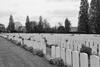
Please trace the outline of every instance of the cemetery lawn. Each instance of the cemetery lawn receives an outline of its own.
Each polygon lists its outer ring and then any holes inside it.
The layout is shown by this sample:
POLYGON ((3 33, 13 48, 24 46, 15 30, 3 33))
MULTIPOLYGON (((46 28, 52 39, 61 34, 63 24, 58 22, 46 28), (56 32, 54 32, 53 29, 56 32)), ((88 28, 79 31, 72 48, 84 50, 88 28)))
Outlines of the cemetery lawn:
POLYGON ((43 58, 41 58, 37 56, 33 55, 30 53, 19 47, 15 45, 9 41, 8 41, 5 39, 0 37, 0 67, 56 67, 51 65, 43 58))

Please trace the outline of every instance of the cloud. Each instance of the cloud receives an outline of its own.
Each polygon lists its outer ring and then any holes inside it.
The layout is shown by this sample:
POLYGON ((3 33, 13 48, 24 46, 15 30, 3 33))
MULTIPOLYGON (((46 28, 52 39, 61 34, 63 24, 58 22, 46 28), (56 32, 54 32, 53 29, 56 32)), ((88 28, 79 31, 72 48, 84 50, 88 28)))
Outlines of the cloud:
POLYGON ((60 16, 64 17, 62 16, 66 17, 69 16, 67 17, 72 17, 76 15, 77 15, 78 11, 76 10, 55 10, 47 13, 52 16, 60 16))
POLYGON ((14 12, 8 11, 4 11, 0 10, 0 18, 2 18, 10 16, 11 14, 14 15, 16 13, 14 12))

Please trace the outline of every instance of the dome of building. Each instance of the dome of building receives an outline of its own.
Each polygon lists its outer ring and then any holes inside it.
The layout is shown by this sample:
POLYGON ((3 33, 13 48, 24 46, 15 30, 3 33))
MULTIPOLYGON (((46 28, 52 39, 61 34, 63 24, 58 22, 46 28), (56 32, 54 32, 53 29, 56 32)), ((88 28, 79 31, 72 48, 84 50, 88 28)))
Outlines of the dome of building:
POLYGON ((14 25, 15 23, 15 30, 18 31, 18 28, 23 25, 19 22, 15 22, 14 25))

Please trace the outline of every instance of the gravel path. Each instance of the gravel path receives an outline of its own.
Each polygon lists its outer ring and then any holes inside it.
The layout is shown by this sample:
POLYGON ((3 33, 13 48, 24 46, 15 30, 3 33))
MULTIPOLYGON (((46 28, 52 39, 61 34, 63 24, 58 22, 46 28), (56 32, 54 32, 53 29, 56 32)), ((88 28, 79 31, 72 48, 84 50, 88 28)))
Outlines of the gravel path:
POLYGON ((6 40, 6 39, 0 37, 0 67, 56 67, 51 65, 43 58, 41 58, 37 56, 33 55, 30 53, 21 48, 16 46, 12 43, 11 42, 6 40))

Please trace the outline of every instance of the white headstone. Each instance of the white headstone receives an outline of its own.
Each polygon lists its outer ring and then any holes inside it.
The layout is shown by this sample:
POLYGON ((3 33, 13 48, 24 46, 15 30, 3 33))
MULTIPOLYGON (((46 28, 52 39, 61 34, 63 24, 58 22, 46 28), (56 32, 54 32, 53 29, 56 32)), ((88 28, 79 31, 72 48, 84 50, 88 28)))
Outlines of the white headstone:
POLYGON ((63 60, 65 64, 65 48, 61 48, 61 57, 63 60))
POLYGON ((97 54, 97 43, 95 42, 94 41, 94 45, 92 49, 93 49, 95 54, 97 54))
POLYGON ((88 67, 88 55, 85 53, 80 53, 80 67, 88 67))
POLYGON ((78 43, 77 51, 78 50, 79 52, 82 46, 82 43, 78 43))
POLYGON ((73 67, 79 67, 79 52, 77 51, 73 51, 72 54, 73 62, 72 60, 73 64, 73 67))
POLYGON ((52 46, 51 51, 51 57, 54 58, 56 57, 56 51, 55 46, 52 46))
POLYGON ((77 51, 78 45, 75 41, 73 47, 74 45, 74 51, 77 51))
POLYGON ((75 43, 73 39, 71 49, 74 50, 75 43))
POLYGON ((60 47, 56 47, 56 58, 59 58, 60 56, 60 47))
POLYGON ((99 63, 100 65, 99 61, 99 57, 94 55, 91 55, 90 58, 90 67, 100 67, 100 66, 99 63))
POLYGON ((69 49, 69 43, 67 41, 66 45, 66 49, 69 49))
POLYGON ((99 57, 100 55, 100 43, 99 45, 99 57))
POLYGON ((65 43, 62 39, 61 43, 61 47, 64 48, 65 47, 65 43))
POLYGON ((66 64, 68 67, 72 66, 72 56, 71 58, 72 54, 71 56, 71 51, 72 50, 68 49, 66 51, 66 64))
POLYGON ((86 41, 86 46, 89 47, 89 43, 90 42, 86 41))
POLYGON ((93 41, 91 39, 90 44, 90 48, 93 48, 93 41))
POLYGON ((71 50, 73 50, 73 40, 72 42, 71 40, 69 45, 71 50))
POLYGON ((46 56, 46 44, 45 43, 41 46, 43 46, 42 48, 43 50, 43 52, 46 56))

